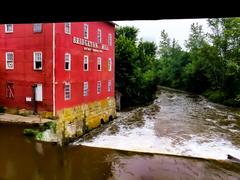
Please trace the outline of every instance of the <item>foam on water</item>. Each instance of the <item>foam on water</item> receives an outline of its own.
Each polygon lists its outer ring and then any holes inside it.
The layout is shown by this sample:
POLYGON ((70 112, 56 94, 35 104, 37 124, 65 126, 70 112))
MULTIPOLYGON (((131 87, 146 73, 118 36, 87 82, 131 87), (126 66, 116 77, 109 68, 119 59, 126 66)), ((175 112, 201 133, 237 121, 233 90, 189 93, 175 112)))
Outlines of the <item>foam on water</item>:
POLYGON ((142 152, 169 154, 188 156, 195 157, 215 159, 223 160, 227 158, 227 154, 230 154, 236 157, 240 158, 240 150, 236 147, 230 142, 222 138, 206 139, 206 137, 199 137, 192 135, 191 139, 187 140, 181 137, 181 141, 175 142, 175 139, 168 137, 160 137, 156 136, 153 130, 153 123, 148 120, 143 128, 136 128, 126 132, 124 129, 120 129, 119 133, 115 135, 109 135, 106 131, 92 140, 93 141, 87 141, 80 143, 83 145, 97 147, 109 148, 123 150, 142 152))
MULTIPOLYGON (((183 95, 174 96, 173 100, 169 101, 163 92, 161 97, 154 102, 161 107, 160 112, 152 116, 144 115, 143 123, 142 127, 132 126, 129 129, 129 124, 124 124, 121 118, 114 120, 112 124, 99 134, 83 142, 76 142, 73 144, 80 144, 88 146, 99 147, 132 151, 168 154, 205 158, 225 160, 229 154, 240 159, 240 144, 235 143, 233 145, 230 139, 238 137, 239 130, 233 129, 232 125, 226 126, 220 126, 218 123, 220 117, 229 113, 229 111, 220 109, 207 102, 204 102, 205 107, 207 107, 211 110, 202 110, 202 104, 199 104, 191 99, 187 98, 183 95), (117 131, 113 133, 110 130, 113 125, 118 127, 117 131), (170 131, 165 132, 165 128, 170 131), (207 122, 212 122, 212 124, 206 123, 207 122), (224 129, 229 131, 221 131, 224 129)), ((233 114, 229 118, 231 120, 238 117, 233 114)))

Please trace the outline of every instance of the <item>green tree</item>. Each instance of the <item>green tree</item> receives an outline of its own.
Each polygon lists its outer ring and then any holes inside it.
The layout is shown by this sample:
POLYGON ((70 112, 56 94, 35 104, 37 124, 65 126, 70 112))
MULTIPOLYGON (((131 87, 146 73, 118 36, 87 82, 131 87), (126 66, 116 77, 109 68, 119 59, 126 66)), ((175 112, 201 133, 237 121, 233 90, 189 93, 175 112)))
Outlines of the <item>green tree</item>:
POLYGON ((126 95, 125 92, 127 93, 131 91, 131 89, 129 89, 131 85, 131 78, 133 74, 134 64, 135 60, 136 62, 137 54, 137 47, 135 46, 135 42, 129 39, 125 36, 119 36, 116 40, 116 48, 115 52, 116 68, 115 72, 116 74, 116 89, 121 92, 124 94, 122 95, 126 95))
POLYGON ((136 61, 137 66, 141 67, 144 71, 151 69, 155 65, 156 61, 156 55, 157 47, 155 43, 154 42, 144 41, 141 40, 138 45, 138 54, 137 63, 136 61))
POLYGON ((139 30, 132 26, 127 26, 121 27, 121 26, 117 28, 116 33, 116 38, 117 40, 120 36, 124 36, 128 39, 136 43, 137 41, 137 35, 139 30))
POLYGON ((208 62, 206 57, 207 55, 206 47, 208 46, 206 38, 206 34, 202 31, 202 26, 197 23, 192 23, 191 28, 190 34, 188 39, 185 43, 187 48, 189 52, 189 57, 190 61, 186 66, 184 72, 184 83, 186 87, 187 90, 199 93, 202 93, 207 90, 210 86, 210 81, 207 74, 206 67, 208 62))
POLYGON ((188 39, 185 43, 186 48, 190 51, 198 50, 200 48, 205 44, 206 44, 206 35, 203 31, 202 29, 202 25, 200 25, 197 23, 193 23, 192 25, 191 23, 191 27, 190 31, 191 31, 188 39))
POLYGON ((224 99, 224 103, 230 105, 240 105, 239 99, 240 93, 239 71, 240 67, 240 55, 239 51, 240 47, 240 18, 219 18, 217 19, 208 19, 208 24, 212 31, 209 35, 212 41, 213 45, 217 48, 219 57, 219 62, 222 66, 221 70, 223 71, 221 73, 222 75, 220 87, 224 93, 225 98, 224 99))
POLYGON ((121 102, 123 107, 142 105, 152 101, 154 98, 156 87, 154 71, 156 52, 157 46, 152 42, 143 42, 142 40, 137 44, 137 34, 138 30, 133 27, 123 27, 117 28, 116 33, 116 79, 116 89, 122 93, 122 98, 121 102))
POLYGON ((185 65, 187 64, 189 60, 188 53, 183 51, 179 44, 178 43, 175 39, 171 40, 168 36, 168 35, 165 31, 161 31, 161 38, 159 48, 159 53, 160 57, 159 61, 157 65, 158 70, 157 71, 157 78, 159 83, 163 85, 168 86, 175 88, 180 88, 184 87, 182 78, 185 65))
POLYGON ((138 29, 131 27, 123 27, 117 28, 116 35, 116 89, 120 91, 123 95, 123 106, 142 105, 152 101, 154 98, 154 92, 156 88, 156 84, 159 84, 171 87, 190 91, 204 95, 212 101, 234 106, 240 106, 240 18, 220 18, 216 19, 208 19, 208 25, 212 31, 208 34, 204 33, 201 25, 192 23, 189 36, 185 43, 186 51, 183 50, 176 40, 170 38, 165 30, 161 32, 161 38, 158 50, 155 43, 137 39, 138 29))
POLYGON ((185 44, 187 51, 183 51, 176 41, 170 39, 164 30, 161 34, 161 39, 159 49, 160 58, 157 64, 157 78, 160 84, 177 88, 183 89, 205 95, 207 97, 212 101, 234 106, 240 106, 240 29, 240 18, 220 18, 216 19, 208 19, 208 25, 212 31, 208 34, 204 33, 201 25, 193 23, 191 26, 189 37, 185 44))
POLYGON ((162 31, 161 32, 161 38, 159 48, 159 52, 158 52, 161 58, 162 57, 168 57, 170 54, 170 52, 169 52, 171 48, 171 40, 165 30, 164 30, 162 31))

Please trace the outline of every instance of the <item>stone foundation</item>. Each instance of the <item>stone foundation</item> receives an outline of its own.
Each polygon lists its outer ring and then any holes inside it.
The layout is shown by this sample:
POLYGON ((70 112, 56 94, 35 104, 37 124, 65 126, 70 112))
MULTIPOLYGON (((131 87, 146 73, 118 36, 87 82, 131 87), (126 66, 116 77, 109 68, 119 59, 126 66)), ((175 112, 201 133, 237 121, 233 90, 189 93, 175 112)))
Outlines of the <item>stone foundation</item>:
POLYGON ((68 141, 68 140, 76 138, 80 136, 94 128, 98 127, 101 123, 102 122, 106 122, 116 117, 115 99, 112 97, 110 97, 103 100, 97 101, 90 103, 77 106, 69 108, 66 108, 57 112, 58 119, 57 122, 56 132, 60 143, 68 141))

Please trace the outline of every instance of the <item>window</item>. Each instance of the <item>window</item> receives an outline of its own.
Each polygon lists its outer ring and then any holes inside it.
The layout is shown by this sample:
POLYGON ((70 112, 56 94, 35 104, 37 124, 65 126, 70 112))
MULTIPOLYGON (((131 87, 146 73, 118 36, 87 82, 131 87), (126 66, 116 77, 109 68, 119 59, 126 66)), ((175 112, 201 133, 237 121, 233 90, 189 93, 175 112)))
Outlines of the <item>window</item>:
POLYGON ((6 52, 6 69, 14 69, 14 53, 12 52, 6 52))
POLYGON ((84 38, 87 39, 88 39, 88 24, 84 24, 84 38))
POLYGON ((83 93, 84 91, 83 95, 85 96, 88 96, 88 82, 84 82, 84 86, 83 93))
POLYGON ((65 53, 65 63, 64 67, 65 65, 65 70, 71 70, 71 54, 67 53, 65 53))
POLYGON ((8 82, 6 88, 6 97, 10 99, 13 99, 14 97, 14 86, 13 85, 15 84, 11 83, 8 82))
POLYGON ((36 32, 42 32, 42 24, 40 23, 36 23, 34 24, 33 25, 33 31, 36 32))
POLYGON ((65 23, 64 30, 65 28, 65 34, 71 34, 71 24, 72 23, 69 22, 65 23))
POLYGON ((88 71, 88 56, 86 54, 84 57, 84 71, 88 71))
POLYGON ((5 33, 12 33, 13 31, 13 24, 5 24, 5 33))
POLYGON ((112 61, 110 57, 108 60, 108 71, 111 71, 112 67, 112 61))
POLYGON ((101 71, 101 57, 98 57, 97 60, 97 67, 98 71, 101 71))
POLYGON ((97 31, 97 35, 98 43, 101 43, 102 42, 101 31, 99 28, 97 31))
POLYGON ((64 99, 66 100, 70 100, 71 98, 71 89, 70 82, 69 84, 68 82, 64 84, 64 99))
POLYGON ((108 45, 111 46, 112 46, 112 34, 108 34, 108 45))
POLYGON ((101 81, 97 81, 97 94, 100 94, 101 92, 101 81))
POLYGON ((111 80, 108 80, 108 92, 112 91, 111 90, 111 80))
POLYGON ((34 70, 42 70, 42 52, 38 51, 40 52, 34 52, 34 70))

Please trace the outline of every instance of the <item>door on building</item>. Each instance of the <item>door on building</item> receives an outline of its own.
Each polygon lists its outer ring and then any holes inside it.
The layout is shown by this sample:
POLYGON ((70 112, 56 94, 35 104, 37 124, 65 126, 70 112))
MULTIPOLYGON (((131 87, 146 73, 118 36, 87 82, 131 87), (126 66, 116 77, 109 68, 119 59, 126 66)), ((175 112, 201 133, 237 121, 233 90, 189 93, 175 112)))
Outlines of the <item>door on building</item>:
POLYGON ((36 84, 35 91, 35 101, 40 101, 40 103, 43 99, 42 90, 42 84, 36 84))
POLYGON ((33 101, 32 103, 33 109, 33 113, 36 114, 37 114, 37 102, 41 102, 43 100, 42 89, 42 84, 35 84, 32 86, 33 90, 33 99, 32 97, 33 101))

